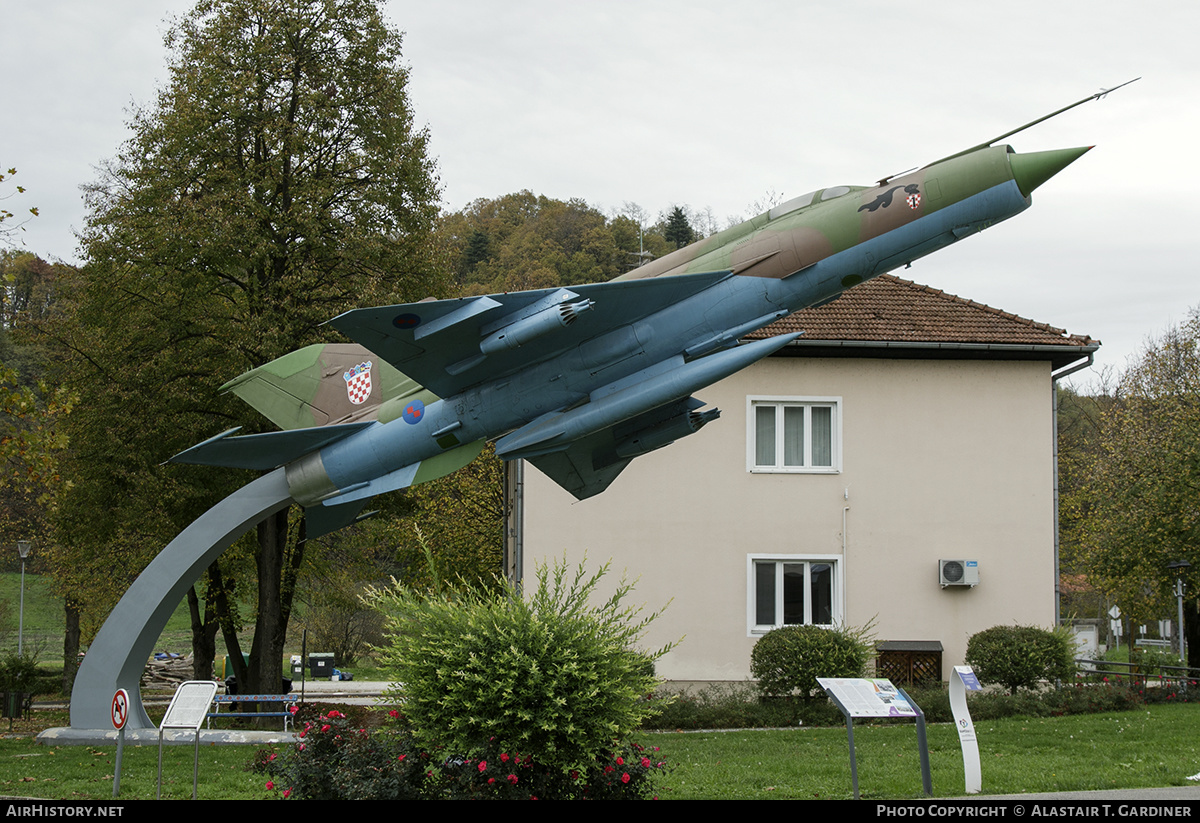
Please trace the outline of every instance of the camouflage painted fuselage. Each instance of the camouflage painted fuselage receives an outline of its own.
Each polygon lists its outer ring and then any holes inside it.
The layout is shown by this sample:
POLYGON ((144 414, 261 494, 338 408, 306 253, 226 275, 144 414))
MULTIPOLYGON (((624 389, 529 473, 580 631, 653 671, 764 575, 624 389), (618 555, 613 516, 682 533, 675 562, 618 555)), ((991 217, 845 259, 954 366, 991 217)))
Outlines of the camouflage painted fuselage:
MULTIPOLYGON (((1010 158, 1068 158, 1063 166, 1085 150, 1015 156, 1008 146, 993 146, 948 159, 873 187, 840 186, 818 190, 789 200, 752 219, 636 269, 620 279, 634 279, 720 270, 747 276, 782 279, 824 261, 843 271, 836 284, 842 289, 930 253, 972 233, 1019 213, 1030 204, 1029 195, 1017 182, 1010 158)), ((817 277, 823 285, 830 276, 817 277)))

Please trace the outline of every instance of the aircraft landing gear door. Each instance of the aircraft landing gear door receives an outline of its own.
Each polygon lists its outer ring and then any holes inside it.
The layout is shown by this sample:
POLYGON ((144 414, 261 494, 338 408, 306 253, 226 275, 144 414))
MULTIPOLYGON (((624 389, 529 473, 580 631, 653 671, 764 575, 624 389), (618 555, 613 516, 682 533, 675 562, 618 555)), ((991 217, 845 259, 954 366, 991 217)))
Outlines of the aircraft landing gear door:
POLYGON ((981 790, 981 770, 977 739, 966 701, 966 692, 980 690, 981 686, 975 674, 970 666, 954 666, 954 675, 950 681, 950 703, 962 750, 964 763, 965 787, 966 794, 978 794, 981 790))

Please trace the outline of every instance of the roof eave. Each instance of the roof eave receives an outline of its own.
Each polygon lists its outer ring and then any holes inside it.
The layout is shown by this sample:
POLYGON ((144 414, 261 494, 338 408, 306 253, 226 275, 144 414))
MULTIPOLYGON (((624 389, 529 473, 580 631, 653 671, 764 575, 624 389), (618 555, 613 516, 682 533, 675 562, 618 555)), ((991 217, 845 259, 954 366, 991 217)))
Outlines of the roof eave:
POLYGON ((1056 370, 1096 353, 1100 346, 1099 342, 1052 344, 986 343, 943 341, 886 341, 806 339, 802 337, 789 344, 775 356, 823 356, 919 358, 924 359, 1047 360, 1056 370))

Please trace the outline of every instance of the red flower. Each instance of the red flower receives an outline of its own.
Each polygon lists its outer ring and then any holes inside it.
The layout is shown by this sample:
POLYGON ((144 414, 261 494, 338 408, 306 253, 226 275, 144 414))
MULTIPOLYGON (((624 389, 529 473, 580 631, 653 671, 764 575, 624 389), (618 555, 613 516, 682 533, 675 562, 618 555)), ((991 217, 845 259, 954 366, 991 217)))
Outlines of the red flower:
POLYGON ((398 719, 400 715, 399 711, 393 709, 388 712, 389 716, 394 719, 398 719))
POLYGON ((514 774, 509 774, 507 779, 510 784, 515 785, 518 781, 518 777, 514 774))
POLYGON ((271 781, 267 781, 265 785, 266 789, 269 791, 274 789, 274 783, 271 781))
POLYGON ((495 778, 489 778, 487 782, 488 782, 488 785, 491 785, 495 783, 495 778))
POLYGON ((321 727, 320 731, 322 732, 326 732, 330 730, 331 726, 328 724, 326 724, 321 727))
POLYGON ((624 761, 622 757, 618 756, 615 759, 616 764, 619 765, 623 765, 624 761))
POLYGON ((648 757, 643 757, 641 761, 642 768, 651 768, 651 762, 648 757))
POLYGON ((631 779, 629 774, 624 772, 621 779, 622 783, 628 783, 631 779))
POLYGON ((501 762, 507 763, 510 758, 509 757, 506 753, 502 753, 500 756, 501 762))
POLYGON ((480 761, 478 768, 479 772, 484 772, 487 767, 487 761, 480 761))
POLYGON ((398 756, 398 762, 403 762, 405 759, 407 755, 406 754, 402 754, 398 756))
POLYGON ((288 799, 293 791, 291 790, 293 789, 289 788, 285 790, 284 789, 283 796, 284 799, 288 799))

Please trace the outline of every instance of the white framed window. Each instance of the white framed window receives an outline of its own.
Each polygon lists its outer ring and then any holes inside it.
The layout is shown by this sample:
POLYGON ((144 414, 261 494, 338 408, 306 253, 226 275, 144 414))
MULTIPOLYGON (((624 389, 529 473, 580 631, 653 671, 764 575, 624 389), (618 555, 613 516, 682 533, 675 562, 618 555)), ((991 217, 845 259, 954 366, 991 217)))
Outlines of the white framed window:
POLYGON ((748 635, 758 636, 785 625, 808 625, 831 626, 841 624, 842 582, 840 576, 839 557, 822 555, 747 555, 747 574, 748 635))
POLYGON ((779 398, 750 396, 748 400, 748 471, 755 472, 836 473, 841 471, 841 398, 779 398))

